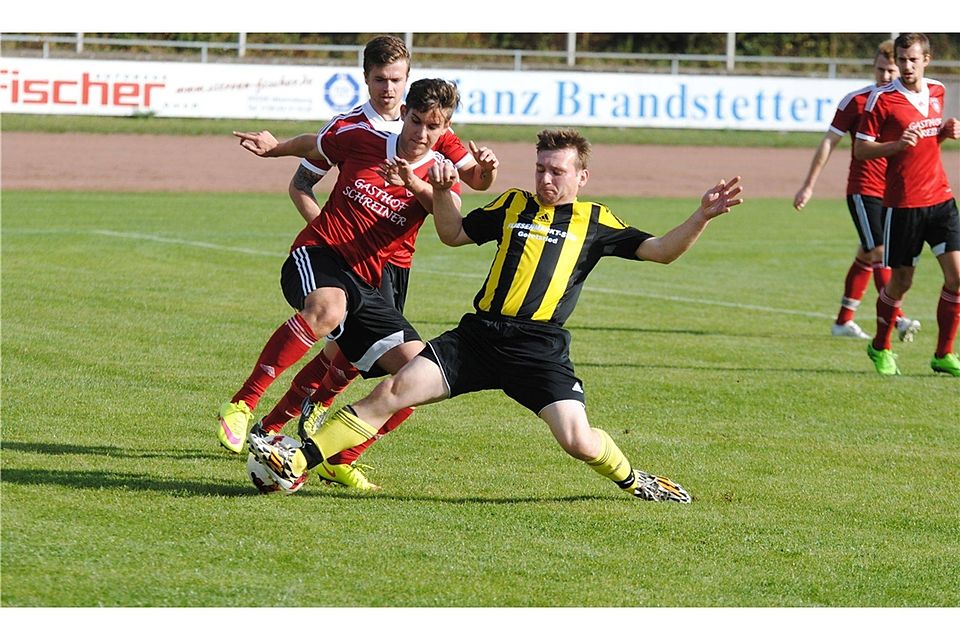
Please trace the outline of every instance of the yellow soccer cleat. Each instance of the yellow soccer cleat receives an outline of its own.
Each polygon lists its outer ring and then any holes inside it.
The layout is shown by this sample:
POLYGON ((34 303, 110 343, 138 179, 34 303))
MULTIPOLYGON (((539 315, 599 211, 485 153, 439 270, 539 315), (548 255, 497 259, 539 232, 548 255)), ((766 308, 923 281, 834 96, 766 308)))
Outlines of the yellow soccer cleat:
POLYGON ((219 425, 217 431, 217 436, 221 446, 234 453, 240 453, 243 448, 249 426, 253 418, 252 412, 244 400, 236 402, 226 402, 219 408, 219 425))
POLYGON ((328 484, 336 484, 364 491, 376 491, 382 488, 378 485, 371 482, 366 476, 363 470, 371 468, 357 463, 333 465, 325 461, 312 470, 328 484))

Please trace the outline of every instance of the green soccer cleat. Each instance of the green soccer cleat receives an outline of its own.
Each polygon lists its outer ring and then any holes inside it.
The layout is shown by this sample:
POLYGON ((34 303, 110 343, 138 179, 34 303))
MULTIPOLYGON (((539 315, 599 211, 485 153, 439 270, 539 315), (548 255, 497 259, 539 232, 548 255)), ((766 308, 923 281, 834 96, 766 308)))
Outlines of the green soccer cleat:
POLYGON ((298 434, 302 441, 314 435, 323 423, 327 415, 329 408, 319 404, 313 403, 308 396, 302 404, 301 415, 298 425, 298 434))
POLYGON ((647 473, 635 468, 633 472, 637 482, 628 490, 636 497, 645 500, 659 502, 670 501, 682 503, 690 503, 692 499, 688 492, 679 485, 668 478, 647 473))
POLYGON ((370 469, 369 466, 356 463, 348 464, 331 464, 325 461, 313 469, 329 485, 335 484, 364 491, 377 491, 382 488, 368 479, 365 474, 363 469, 370 469))
POLYGON ((889 376, 900 375, 900 371, 896 361, 896 354, 889 349, 879 350, 875 349, 872 344, 867 344, 867 354, 873 362, 877 372, 882 375, 889 376))
POLYGON ((234 453, 238 453, 242 451, 249 426, 253 418, 252 412, 244 400, 236 402, 226 402, 219 408, 219 425, 217 431, 217 436, 221 446, 234 453))
POLYGON ((945 373, 956 377, 960 377, 960 358, 954 353, 947 353, 941 358, 934 356, 931 361, 931 367, 934 372, 941 373, 945 373))

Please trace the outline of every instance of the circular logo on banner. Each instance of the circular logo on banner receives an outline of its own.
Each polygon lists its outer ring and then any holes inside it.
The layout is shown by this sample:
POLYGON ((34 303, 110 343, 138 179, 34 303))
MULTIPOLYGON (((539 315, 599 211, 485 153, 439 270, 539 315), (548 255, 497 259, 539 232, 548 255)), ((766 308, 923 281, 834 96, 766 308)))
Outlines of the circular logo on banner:
POLYGON ((358 102, 359 96, 359 84, 351 75, 343 73, 336 73, 330 77, 324 85, 324 96, 325 100, 330 107, 337 111, 345 111, 350 109, 358 102))

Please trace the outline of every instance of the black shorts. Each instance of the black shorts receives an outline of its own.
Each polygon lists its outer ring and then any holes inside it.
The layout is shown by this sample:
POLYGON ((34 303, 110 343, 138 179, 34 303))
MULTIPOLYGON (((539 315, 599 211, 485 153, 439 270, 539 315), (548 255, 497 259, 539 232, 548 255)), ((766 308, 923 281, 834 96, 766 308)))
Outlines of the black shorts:
POLYGON ((861 247, 866 251, 870 251, 883 244, 883 217, 884 211, 881 198, 857 194, 847 195, 848 209, 858 234, 861 247))
POLYGON ((500 318, 487 318, 467 313, 457 327, 428 342, 421 355, 436 363, 440 368, 451 397, 481 390, 498 389, 537 415, 548 405, 563 400, 575 400, 585 405, 583 382, 575 376, 569 356, 570 334, 561 327, 544 323, 500 318))
POLYGON ((890 267, 917 266, 924 243, 929 245, 935 256, 951 251, 960 251, 960 217, 955 200, 951 199, 933 206, 916 208, 886 208, 885 213, 884 238, 886 247, 885 254, 885 265, 890 267))
POLYGON ((408 289, 409 275, 410 269, 387 263, 383 268, 381 284, 379 288, 381 295, 399 311, 403 312, 408 289))
POLYGON ((420 336, 391 301, 386 300, 378 289, 371 286, 353 272, 334 251, 321 245, 296 248, 282 265, 280 282, 283 293, 289 304, 299 311, 303 310, 305 297, 318 288, 333 287, 343 290, 347 299, 346 314, 340 325, 328 338, 336 341, 341 351, 365 378, 387 375, 375 362, 389 350, 405 342, 420 340, 420 336))

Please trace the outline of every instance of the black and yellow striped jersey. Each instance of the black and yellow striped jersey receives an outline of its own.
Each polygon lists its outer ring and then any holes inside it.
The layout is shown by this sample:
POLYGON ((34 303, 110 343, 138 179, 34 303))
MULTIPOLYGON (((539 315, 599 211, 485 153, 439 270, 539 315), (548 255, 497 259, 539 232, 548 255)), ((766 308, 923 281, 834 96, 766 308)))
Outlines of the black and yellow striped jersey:
POLYGON ((552 323, 562 326, 574 309, 584 281, 601 257, 610 255, 637 260, 635 253, 641 243, 653 236, 627 225, 602 204, 580 200, 554 207, 540 205, 534 194, 518 189, 511 189, 486 206, 470 212, 463 221, 465 233, 478 245, 496 240, 498 249, 485 282, 475 298, 474 305, 478 313, 552 323))

